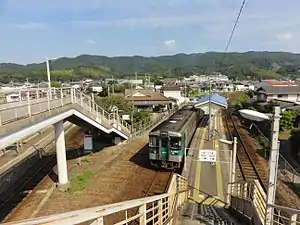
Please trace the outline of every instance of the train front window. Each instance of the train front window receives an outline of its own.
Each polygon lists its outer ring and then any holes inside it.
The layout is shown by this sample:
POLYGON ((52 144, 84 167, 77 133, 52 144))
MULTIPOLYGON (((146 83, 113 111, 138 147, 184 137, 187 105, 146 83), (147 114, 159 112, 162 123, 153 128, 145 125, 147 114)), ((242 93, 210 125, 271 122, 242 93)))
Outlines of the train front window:
POLYGON ((152 147, 158 147, 158 138, 155 136, 150 136, 149 139, 149 146, 152 147))
POLYGON ((171 137, 170 144, 171 148, 177 148, 175 149, 181 148, 181 138, 176 137, 176 139, 174 136, 172 139, 171 137))
POLYGON ((162 138, 161 141, 161 147, 166 148, 168 147, 168 138, 162 138))

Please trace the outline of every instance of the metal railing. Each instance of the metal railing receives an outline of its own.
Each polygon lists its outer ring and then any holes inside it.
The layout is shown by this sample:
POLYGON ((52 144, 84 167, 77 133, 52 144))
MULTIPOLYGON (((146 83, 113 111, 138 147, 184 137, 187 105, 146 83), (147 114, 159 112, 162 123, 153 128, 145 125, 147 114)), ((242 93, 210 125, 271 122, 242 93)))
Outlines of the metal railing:
POLYGON ((102 107, 97 104, 91 96, 85 94, 78 89, 74 88, 61 88, 59 89, 55 88, 47 89, 28 89, 26 92, 26 96, 22 98, 20 97, 20 101, 0 105, 0 126, 8 124, 17 120, 27 118, 61 107, 71 104, 75 104, 80 106, 80 110, 87 114, 100 124, 107 125, 105 127, 118 129, 128 136, 138 136, 158 122, 168 117, 168 116, 176 111, 175 109, 162 114, 155 120, 148 120, 133 124, 132 126, 120 117, 117 112, 108 112, 102 107))
POLYGON ((296 188, 298 184, 299 186, 300 180, 300 175, 298 171, 285 159, 283 155, 279 154, 278 165, 278 167, 281 173, 284 177, 285 178, 283 178, 285 182, 289 182, 292 183, 296 188))
POLYGON ((248 218, 256 225, 270 224, 275 225, 295 225, 300 224, 300 210, 290 208, 277 205, 266 205, 266 194, 260 184, 256 179, 253 183, 246 183, 238 182, 230 184, 231 190, 231 199, 230 206, 235 210, 241 214, 248 218), (266 217, 266 212, 267 208, 272 208, 272 212, 271 221, 265 221, 266 217))
POLYGON ((175 212, 187 201, 187 179, 177 174, 174 174, 167 193, 159 195, 112 204, 103 206, 84 209, 49 216, 8 223, 16 225, 29 224, 33 225, 38 224, 64 224, 68 225, 85 223, 86 224, 104 224, 107 217, 116 216, 119 221, 113 224, 123 225, 135 220, 144 225, 149 224, 171 224, 173 220, 175 212), (134 211, 137 213, 132 213, 134 211))

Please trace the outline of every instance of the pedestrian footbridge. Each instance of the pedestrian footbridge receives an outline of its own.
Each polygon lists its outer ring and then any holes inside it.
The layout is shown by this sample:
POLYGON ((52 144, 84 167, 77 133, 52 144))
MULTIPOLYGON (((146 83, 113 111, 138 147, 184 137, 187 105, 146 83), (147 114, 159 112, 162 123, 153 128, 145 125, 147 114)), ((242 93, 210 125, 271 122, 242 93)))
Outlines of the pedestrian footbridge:
MULTIPOLYGON (((202 202, 196 202, 189 197, 193 187, 189 187, 187 179, 177 174, 174 174, 166 193, 159 195, 127 201, 108 205, 78 210, 59 214, 13 222, 5 224, 13 225, 62 224, 68 225, 75 224, 87 224, 96 225, 111 224, 106 221, 112 221, 108 218, 113 218, 114 224, 123 225, 132 223, 144 225, 149 224, 161 225, 166 224, 175 224, 184 225, 203 224, 212 225, 217 224, 240 225, 252 224, 257 225, 275 225, 284 224, 295 225, 299 224, 299 220, 300 210, 292 209, 276 205, 266 205, 266 194, 257 180, 252 183, 232 183, 229 201, 221 207, 211 204, 206 207, 206 211, 200 209, 205 209, 202 202), (187 212, 190 204, 196 204, 199 206, 193 217, 187 212), (270 216, 266 212, 271 212, 270 216)), ((213 201, 220 201, 218 198, 213 201)), ((206 196, 208 198, 214 196, 206 196)))
POLYGON ((26 100, 18 102, 0 105, 0 150, 18 141, 23 138, 35 133, 44 128, 62 121, 68 120, 74 123, 79 122, 83 122, 101 130, 106 133, 115 133, 117 143, 121 139, 128 139, 132 133, 129 124, 124 121, 119 117, 117 112, 108 113, 100 106, 95 103, 93 98, 84 94, 77 89, 73 88, 67 88, 63 89, 52 89, 51 92, 47 89, 41 89, 33 91, 28 91, 26 100))
POLYGON ((5 104, 0 105, 0 149, 4 149, 8 146, 36 133, 41 130, 52 125, 54 126, 56 154, 58 171, 58 177, 59 185, 68 185, 68 180, 64 129, 63 124, 65 120, 87 128, 95 128, 113 136, 115 145, 129 138, 133 138, 148 129, 156 123, 169 116, 172 111, 161 115, 154 122, 152 120, 130 125, 125 121, 120 118, 117 111, 109 113, 100 106, 95 103, 93 96, 86 95, 76 88, 72 88, 56 89, 53 88, 49 89, 42 89, 28 90, 26 100, 22 101, 5 104))

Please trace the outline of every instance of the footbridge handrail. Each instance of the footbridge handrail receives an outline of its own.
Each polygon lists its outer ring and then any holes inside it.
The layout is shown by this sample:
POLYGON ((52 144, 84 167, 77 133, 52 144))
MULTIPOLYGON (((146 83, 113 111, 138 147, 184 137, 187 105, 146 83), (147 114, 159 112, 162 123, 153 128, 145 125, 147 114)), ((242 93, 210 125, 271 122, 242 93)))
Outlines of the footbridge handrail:
POLYGON ((227 187, 231 189, 231 196, 230 207, 244 216, 248 217, 255 225, 262 225, 266 224, 268 225, 275 224, 279 225, 283 224, 292 225, 296 225, 300 224, 300 210, 290 208, 277 205, 266 205, 266 199, 267 195, 261 186, 258 180, 254 180, 253 182, 249 183, 243 182, 239 182, 232 183, 227 187), (271 218, 266 220, 266 214, 267 208, 271 208, 272 215, 267 217, 267 218, 271 218))
MULTIPOLYGON (((128 137, 133 135, 136 136, 140 135, 144 130, 152 126, 158 122, 153 120, 145 121, 131 125, 121 118, 117 112, 107 112, 104 108, 97 104, 92 96, 85 94, 77 88, 69 87, 67 88, 62 88, 30 89, 26 90, 26 96, 20 97, 21 101, 0 105, 0 126, 4 125, 17 120, 26 118, 58 108, 70 104, 76 104, 82 107, 83 110, 89 113, 98 121, 121 131, 127 135, 128 137)), ((173 113, 174 111, 169 111, 164 115, 160 116, 157 120, 161 120, 173 113)))
POLYGON ((102 206, 79 210, 42 217, 7 223, 3 224, 10 225, 35 225, 48 224, 46 225, 61 224, 67 225, 80 224, 86 222, 90 224, 106 224, 106 218, 117 216, 119 221, 114 223, 120 225, 127 224, 132 221, 138 221, 140 224, 145 225, 149 223, 154 224, 171 224, 174 216, 172 209, 177 209, 185 203, 187 199, 187 181, 184 177, 174 174, 167 193, 159 195, 143 198, 102 206), (176 194, 178 200, 174 201, 176 194), (138 208, 138 211, 133 210, 138 208))

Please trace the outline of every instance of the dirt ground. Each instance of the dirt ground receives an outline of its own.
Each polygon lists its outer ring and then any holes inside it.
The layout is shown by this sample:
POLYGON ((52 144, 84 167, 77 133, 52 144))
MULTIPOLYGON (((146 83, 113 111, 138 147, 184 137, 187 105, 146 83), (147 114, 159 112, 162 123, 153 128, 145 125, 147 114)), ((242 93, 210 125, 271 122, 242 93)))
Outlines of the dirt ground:
POLYGON ((32 193, 30 197, 19 206, 10 218, 6 222, 42 216, 97 206, 138 198, 144 196, 152 181, 151 177, 154 177, 155 171, 149 165, 146 145, 148 141, 146 136, 142 138, 130 141, 128 143, 106 148, 97 153, 82 157, 80 165, 78 159, 73 159, 68 161, 68 174, 71 185, 71 190, 64 192, 55 187, 53 180, 53 174, 45 178, 40 184, 32 193), (76 190, 76 184, 78 187, 78 176, 84 173, 90 176, 83 190, 76 190))

